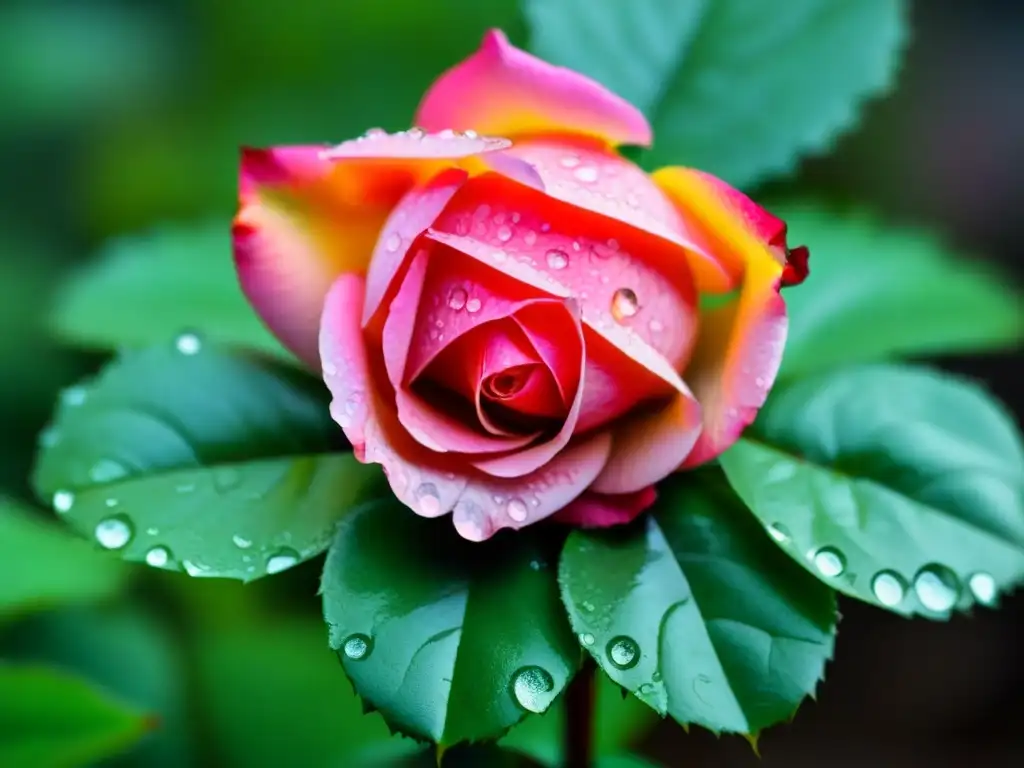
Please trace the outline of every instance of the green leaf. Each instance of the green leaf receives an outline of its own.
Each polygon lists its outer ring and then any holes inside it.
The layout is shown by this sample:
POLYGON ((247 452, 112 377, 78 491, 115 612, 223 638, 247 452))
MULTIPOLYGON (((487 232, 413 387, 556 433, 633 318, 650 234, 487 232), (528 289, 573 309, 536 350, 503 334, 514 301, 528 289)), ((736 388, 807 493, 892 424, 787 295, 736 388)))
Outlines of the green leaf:
POLYGON ((32 662, 59 668, 87 679, 126 703, 152 714, 153 726, 139 741, 115 760, 104 761, 105 768, 175 768, 195 764, 194 742, 188 708, 187 677, 180 643, 153 607, 121 602, 115 606, 69 608, 33 617, 12 627, 3 639, 0 654, 21 663, 32 662))
MULTIPOLYGON (((529 757, 492 744, 461 745, 444 751, 439 760, 437 748, 417 749, 406 744, 399 744, 366 750, 355 758, 355 765, 361 768, 481 768, 543 768, 542 764, 535 761, 529 757)), ((337 768, 348 768, 352 763, 352 757, 345 757, 337 768)), ((606 768, 602 762, 597 768, 606 768)))
POLYGON ((229 221, 218 220, 187 228, 169 228, 113 240, 93 263, 73 277, 62 289, 53 312, 54 331, 71 342, 97 348, 117 348, 166 342, 185 332, 196 333, 206 340, 260 350, 281 358, 292 359, 259 320, 242 293, 234 271, 229 221))
POLYGON ((65 390, 54 424, 46 433, 35 477, 35 486, 76 529, 127 559, 169 569, 184 568, 190 575, 230 577, 247 581, 288 568, 323 551, 332 538, 339 517, 382 490, 383 477, 376 467, 360 464, 340 443, 342 433, 329 418, 325 387, 300 372, 214 350, 179 344, 129 354, 107 367, 93 385, 65 390))
POLYGON ((837 590, 901 614, 946 618, 953 608, 994 604, 998 592, 1024 580, 1024 447, 1010 416, 977 386, 932 371, 879 364, 805 379, 776 391, 745 438, 720 458, 730 483, 787 554, 837 590))
POLYGON ((89 545, 57 526, 36 517, 16 503, 0 498, 0 618, 32 610, 40 610, 62 604, 103 599, 116 593, 123 581, 124 571, 122 563, 96 552, 89 545))
MULTIPOLYGON (((604 675, 598 675, 595 684, 595 751, 600 754, 621 750, 635 743, 654 727, 657 720, 655 713, 634 697, 623 697, 621 688, 604 675)), ((530 755, 552 766, 562 765, 564 761, 563 733, 565 726, 565 708, 563 699, 559 698, 545 714, 529 717, 510 731, 501 741, 502 745, 530 755)))
POLYGON ((795 377, 851 362, 867 362, 896 356, 965 352, 1011 346, 1024 340, 1024 301, 1005 277, 975 260, 958 259, 929 234, 911 230, 886 230, 865 214, 840 215, 806 204, 779 207, 774 212, 790 224, 790 243, 806 243, 811 248, 811 274, 806 284, 783 291, 791 321, 781 375, 795 377))
POLYGON ((148 719, 96 690, 91 685, 65 673, 39 666, 18 666, 0 663, 0 766, 78 766, 119 753, 137 741, 151 725, 148 719))
POLYGON ((612 678, 658 712, 717 731, 751 734, 791 716, 805 696, 813 693, 833 649, 836 613, 834 593, 793 566, 769 543, 718 474, 703 473, 695 478, 672 477, 659 486, 659 498, 651 513, 627 529, 572 532, 565 545, 559 568, 562 597, 581 643, 612 678))
POLYGON ((330 641, 361 697, 380 711, 393 729, 444 745, 499 737, 527 713, 545 711, 578 667, 581 655, 559 604, 550 543, 541 539, 542 532, 524 532, 483 543, 460 540, 447 520, 433 521, 420 518, 392 498, 367 505, 344 520, 327 557, 322 586, 324 616, 330 628, 330 641))
POLYGON ((361 704, 347 680, 333 669, 336 663, 320 622, 283 618, 268 613, 259 617, 259 623, 212 629, 203 627, 192 637, 198 668, 199 693, 207 720, 207 732, 217 745, 220 766, 297 765, 327 765, 326 756, 351 756, 353 749, 389 738, 389 731, 378 715, 364 715, 361 704))
POLYGON ((799 155, 825 150, 837 134, 853 125, 860 101, 889 89, 907 30, 902 0, 860 0, 851 3, 832 0, 704 0, 683 3, 676 0, 635 0, 629 3, 596 3, 589 0, 524 0, 524 10, 531 28, 532 50, 550 61, 591 75, 641 108, 653 124, 655 144, 643 157, 645 167, 682 164, 706 170, 739 186, 749 186, 771 174, 792 169, 799 155))

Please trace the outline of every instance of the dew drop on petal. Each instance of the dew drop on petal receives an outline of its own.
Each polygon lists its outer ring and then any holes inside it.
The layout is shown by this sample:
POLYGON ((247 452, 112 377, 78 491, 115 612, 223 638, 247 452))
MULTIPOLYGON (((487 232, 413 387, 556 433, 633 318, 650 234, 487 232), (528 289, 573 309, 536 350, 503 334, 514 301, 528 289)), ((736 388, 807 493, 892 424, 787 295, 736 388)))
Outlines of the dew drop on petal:
POLYGON ((893 571, 881 571, 874 576, 871 582, 871 589, 876 599, 883 605, 890 607, 895 607, 903 601, 907 588, 905 580, 897 573, 893 571))
POLYGON ((562 157, 559 162, 562 167, 567 168, 573 168, 579 165, 580 161, 579 157, 573 154, 569 154, 562 157))
POLYGON ((480 300, 476 298, 471 298, 467 300, 465 307, 468 313, 473 314, 480 310, 482 305, 480 300))
POLYGON ((417 489, 415 493, 419 511, 425 516, 430 517, 436 517, 440 512, 441 503, 438 491, 435 485, 431 483, 423 483, 417 489))
POLYGON ((501 242, 508 242, 512 237, 513 233, 511 228, 507 226, 503 225, 498 228, 496 235, 497 239, 501 242))
POLYGON ((520 669, 513 674, 512 689, 514 698, 521 707, 529 712, 538 713, 545 712, 554 697, 554 681, 550 673, 538 666, 528 666, 520 669))
POLYGON ((466 306, 468 296, 466 290, 460 287, 456 287, 450 292, 448 300, 448 306, 453 310, 458 311, 462 309, 466 306))
POLYGON ((596 166, 587 165, 576 169, 573 174, 576 179, 585 183, 590 183, 597 180, 599 172, 596 166))
POLYGON ((517 497, 509 500, 507 507, 508 516, 515 522, 523 522, 526 520, 528 511, 526 504, 522 499, 517 497))
POLYGON ((612 297, 611 304, 611 313, 613 317, 617 322, 621 322, 636 315, 639 308, 639 303, 637 295, 632 289, 623 287, 616 290, 612 297))
POLYGON ((94 535, 98 543, 106 549, 115 550, 122 549, 130 542, 133 534, 133 528, 127 517, 123 515, 118 515, 99 521, 94 530, 94 535))
POLYGON ((552 249, 547 251, 546 256, 546 262, 551 269, 558 270, 564 269, 568 264, 568 255, 563 251, 559 249, 552 249))
POLYGON ((346 657, 354 661, 358 661, 366 659, 371 653, 373 644, 372 639, 368 636, 360 633, 356 633, 349 636, 345 641, 343 645, 343 651, 346 657))
POLYGON ((145 561, 149 566, 157 568, 164 568, 171 560, 171 553, 166 547, 160 546, 155 546, 148 550, 145 555, 145 561))
POLYGON ((398 251, 402 243, 402 239, 400 235, 396 233, 392 233, 385 239, 385 249, 389 252, 393 253, 398 251))

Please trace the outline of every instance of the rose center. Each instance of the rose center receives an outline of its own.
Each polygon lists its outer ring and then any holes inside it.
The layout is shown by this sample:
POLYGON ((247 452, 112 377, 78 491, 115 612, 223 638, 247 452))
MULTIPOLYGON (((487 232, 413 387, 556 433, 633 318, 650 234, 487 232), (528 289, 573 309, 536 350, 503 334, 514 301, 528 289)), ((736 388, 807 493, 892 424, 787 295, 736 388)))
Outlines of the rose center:
POLYGON ((482 393, 490 399, 499 400, 505 400, 514 396, 522 390, 526 383, 531 372, 532 366, 518 366, 487 377, 482 384, 482 393))

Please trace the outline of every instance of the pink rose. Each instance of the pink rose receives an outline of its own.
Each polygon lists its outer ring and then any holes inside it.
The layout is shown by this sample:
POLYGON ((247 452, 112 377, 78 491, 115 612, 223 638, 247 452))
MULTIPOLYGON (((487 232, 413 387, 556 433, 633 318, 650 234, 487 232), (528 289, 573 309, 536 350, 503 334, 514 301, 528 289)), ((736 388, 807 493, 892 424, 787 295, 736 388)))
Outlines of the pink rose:
POLYGON ((806 276, 807 249, 787 250, 783 223, 722 182, 692 169, 669 167, 650 175, 614 152, 617 144, 649 145, 652 130, 639 110, 581 74, 548 64, 510 45, 501 31, 490 31, 475 54, 440 77, 426 93, 415 119, 419 127, 395 135, 376 130, 335 147, 301 146, 244 151, 234 241, 240 284, 265 323, 305 362, 321 371, 334 397, 331 411, 362 461, 382 464, 396 496, 418 514, 433 517, 453 512, 454 526, 466 539, 484 540, 503 527, 519 528, 552 516, 581 526, 627 522, 654 500, 653 485, 670 473, 715 458, 752 421, 773 382, 783 350, 788 320, 778 288, 806 276), (700 310, 698 297, 723 294, 715 309, 700 310))

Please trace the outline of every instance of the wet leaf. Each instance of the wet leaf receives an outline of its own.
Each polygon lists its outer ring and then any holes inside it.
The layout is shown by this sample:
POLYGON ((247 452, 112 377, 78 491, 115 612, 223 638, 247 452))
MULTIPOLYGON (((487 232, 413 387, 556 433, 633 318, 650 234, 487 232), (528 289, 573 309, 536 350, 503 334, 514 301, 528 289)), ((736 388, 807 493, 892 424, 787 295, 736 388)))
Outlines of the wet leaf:
POLYGON ((559 568, 562 597, 580 642, 611 678, 658 712, 717 731, 753 734, 792 715, 805 697, 813 693, 833 650, 836 615, 834 593, 790 564, 763 535, 716 470, 692 477, 673 476, 659 486, 659 499, 649 514, 626 529, 572 532, 565 545, 559 568))
POLYGON ((376 467, 359 464, 343 444, 340 430, 330 418, 325 387, 318 381, 300 372, 206 347, 196 336, 186 335, 173 344, 131 353, 109 365, 93 383, 65 390, 52 427, 46 431, 34 481, 38 491, 78 531, 127 559, 198 575, 249 580, 284 570, 325 550, 339 520, 349 510, 381 492, 384 478, 376 467))
POLYGON ((775 391, 754 426, 720 460, 730 482, 784 552, 835 589, 900 614, 946 618, 955 608, 995 604, 999 593, 1024 580, 1024 446, 1010 416, 978 386, 928 369, 877 364, 801 380, 775 391))

